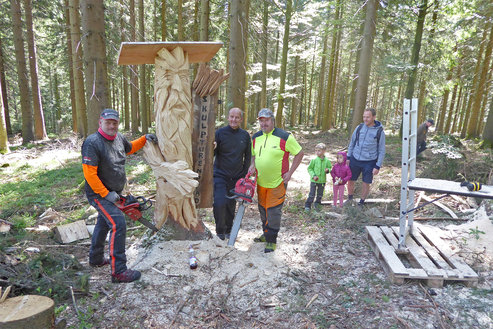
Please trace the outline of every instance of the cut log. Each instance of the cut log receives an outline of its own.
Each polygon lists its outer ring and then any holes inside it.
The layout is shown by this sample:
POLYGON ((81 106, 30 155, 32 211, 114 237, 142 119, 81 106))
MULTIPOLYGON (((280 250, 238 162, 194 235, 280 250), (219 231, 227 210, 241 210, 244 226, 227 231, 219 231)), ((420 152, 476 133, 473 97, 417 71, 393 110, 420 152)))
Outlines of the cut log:
POLYGON ((86 226, 84 221, 80 220, 75 222, 55 227, 54 231, 55 235, 55 239, 56 241, 64 244, 73 242, 75 241, 89 238, 89 233, 86 226))
POLYGON ((54 301, 48 297, 33 295, 26 295, 7 299, 1 304, 0 311, 0 327, 4 329, 31 328, 54 328, 55 324, 54 307, 54 301))

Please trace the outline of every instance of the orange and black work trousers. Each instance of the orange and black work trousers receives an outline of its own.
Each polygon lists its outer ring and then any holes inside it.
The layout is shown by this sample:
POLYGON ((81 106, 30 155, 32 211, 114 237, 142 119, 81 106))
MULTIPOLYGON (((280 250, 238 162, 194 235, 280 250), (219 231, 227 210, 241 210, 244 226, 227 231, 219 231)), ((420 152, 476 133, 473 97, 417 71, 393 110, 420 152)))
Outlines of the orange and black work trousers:
POLYGON ((92 264, 101 264, 104 259, 104 250, 105 242, 108 232, 110 233, 109 238, 109 257, 112 271, 112 275, 118 274, 123 272, 127 269, 126 264, 125 246, 126 232, 126 224, 124 214, 118 209, 116 205, 103 198, 98 197, 89 199, 89 201, 98 211, 98 215, 92 238, 89 256, 89 262, 92 264))
POLYGON ((286 187, 284 183, 281 183, 277 188, 266 188, 258 186, 257 190, 258 194, 258 206, 262 224, 263 233, 267 242, 271 242, 276 243, 279 230, 281 225, 282 209, 285 199, 286 191, 286 187))

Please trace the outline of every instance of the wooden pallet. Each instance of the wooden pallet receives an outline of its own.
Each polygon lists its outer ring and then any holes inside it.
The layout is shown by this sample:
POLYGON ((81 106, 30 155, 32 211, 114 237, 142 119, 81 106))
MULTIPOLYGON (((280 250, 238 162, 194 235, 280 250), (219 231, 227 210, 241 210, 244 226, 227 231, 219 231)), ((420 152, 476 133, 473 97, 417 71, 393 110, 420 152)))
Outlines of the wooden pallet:
POLYGON ((388 227, 366 226, 368 240, 376 256, 381 262, 392 282, 401 284, 408 280, 423 280, 429 287, 442 287, 445 282, 460 282, 468 286, 476 286, 478 281, 478 275, 465 263, 457 256, 454 255, 447 244, 439 236, 436 229, 415 223, 413 233, 407 237, 406 242, 408 252, 404 254, 396 252, 398 248, 399 227, 388 227))

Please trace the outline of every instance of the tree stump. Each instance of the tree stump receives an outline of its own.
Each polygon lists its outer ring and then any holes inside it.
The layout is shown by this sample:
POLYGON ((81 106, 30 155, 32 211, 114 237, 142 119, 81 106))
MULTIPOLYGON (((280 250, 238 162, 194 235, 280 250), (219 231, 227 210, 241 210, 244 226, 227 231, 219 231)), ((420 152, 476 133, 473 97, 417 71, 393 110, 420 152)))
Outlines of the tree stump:
POLYGON ((54 328, 55 324, 54 307, 54 301, 48 297, 35 295, 26 295, 7 299, 1 304, 0 311, 0 327, 4 329, 33 328, 54 328))

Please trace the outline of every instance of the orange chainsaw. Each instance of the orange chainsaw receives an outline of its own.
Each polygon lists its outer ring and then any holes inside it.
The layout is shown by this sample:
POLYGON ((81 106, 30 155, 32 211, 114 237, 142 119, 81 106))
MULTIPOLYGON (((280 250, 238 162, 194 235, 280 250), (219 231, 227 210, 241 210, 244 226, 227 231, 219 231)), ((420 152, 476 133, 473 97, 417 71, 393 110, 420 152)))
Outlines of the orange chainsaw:
POLYGON ((115 204, 119 209, 133 220, 138 221, 150 229, 154 232, 156 232, 159 230, 151 223, 142 217, 142 211, 149 209, 152 205, 152 201, 141 196, 136 197, 130 194, 126 196, 120 196, 120 201, 115 204))

